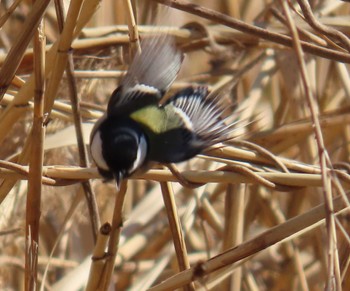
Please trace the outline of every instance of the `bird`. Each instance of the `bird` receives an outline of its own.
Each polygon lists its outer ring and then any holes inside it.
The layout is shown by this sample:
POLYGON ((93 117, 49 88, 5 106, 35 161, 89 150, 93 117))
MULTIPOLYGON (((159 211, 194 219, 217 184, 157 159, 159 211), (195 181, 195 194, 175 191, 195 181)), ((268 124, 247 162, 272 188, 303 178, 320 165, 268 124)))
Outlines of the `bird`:
POLYGON ((168 98, 165 102, 160 102, 178 75, 185 55, 176 45, 175 38, 169 35, 162 35, 145 38, 141 41, 141 52, 137 53, 131 63, 125 76, 110 97, 105 114, 96 122, 90 136, 90 152, 100 174, 106 181, 115 179, 117 187, 122 180, 128 178, 136 173, 147 171, 152 164, 156 163, 165 164, 182 162, 192 158, 214 144, 227 140, 233 127, 226 124, 227 117, 223 117, 224 106, 220 103, 220 98, 209 93, 207 86, 203 85, 189 86, 180 90, 168 98))

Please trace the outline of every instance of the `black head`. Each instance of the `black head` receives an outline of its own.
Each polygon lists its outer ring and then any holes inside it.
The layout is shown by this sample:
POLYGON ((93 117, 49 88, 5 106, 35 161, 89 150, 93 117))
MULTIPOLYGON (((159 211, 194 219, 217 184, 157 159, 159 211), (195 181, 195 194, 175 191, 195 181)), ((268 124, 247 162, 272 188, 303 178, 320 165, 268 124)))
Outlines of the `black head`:
POLYGON ((98 168, 100 173, 104 178, 109 179, 115 178, 118 184, 121 179, 129 176, 141 167, 145 162, 147 154, 147 141, 145 136, 137 124, 133 121, 129 119, 119 119, 111 117, 107 117, 100 125, 94 133, 91 139, 91 150, 92 156, 98 168))

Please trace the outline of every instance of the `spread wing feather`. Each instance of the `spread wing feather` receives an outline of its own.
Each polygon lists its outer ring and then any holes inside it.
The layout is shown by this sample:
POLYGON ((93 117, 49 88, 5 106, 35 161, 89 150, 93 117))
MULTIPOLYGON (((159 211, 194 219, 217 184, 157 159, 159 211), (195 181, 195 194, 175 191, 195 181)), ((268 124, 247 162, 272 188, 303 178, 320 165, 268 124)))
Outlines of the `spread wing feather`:
POLYGON ((174 37, 167 35, 161 35, 143 39, 141 43, 141 54, 136 55, 128 70, 127 74, 123 80, 122 85, 126 90, 133 87, 138 84, 143 84, 151 87, 156 88, 162 92, 165 92, 174 81, 180 69, 183 59, 183 54, 176 48, 175 39, 174 37))
MULTIPOLYGON (((136 102, 145 105, 159 101, 166 91, 174 81, 180 69, 183 59, 183 54, 176 46, 174 37, 167 35, 159 35, 143 39, 141 43, 141 53, 136 54, 128 70, 119 87, 113 92, 108 105, 108 112, 116 110, 125 111, 125 107, 131 107, 136 102)), ((136 109, 137 106, 132 108, 136 109)))
POLYGON ((206 87, 191 87, 183 90, 178 93, 167 102, 182 112, 181 116, 187 116, 183 120, 183 124, 193 133, 192 137, 189 135, 187 142, 191 144, 191 146, 197 147, 203 149, 217 143, 222 142, 230 138, 230 135, 234 129, 236 123, 232 123, 228 125, 224 122, 228 119, 223 117, 223 112, 227 110, 222 103, 219 96, 213 97, 210 96, 206 87))

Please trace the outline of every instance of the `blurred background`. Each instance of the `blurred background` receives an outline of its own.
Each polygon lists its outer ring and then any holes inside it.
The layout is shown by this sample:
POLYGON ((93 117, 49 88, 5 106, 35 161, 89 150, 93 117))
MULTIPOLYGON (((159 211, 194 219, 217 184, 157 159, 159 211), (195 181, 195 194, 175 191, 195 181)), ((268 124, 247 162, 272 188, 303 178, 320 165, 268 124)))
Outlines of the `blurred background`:
POLYGON ((84 192, 91 191, 95 197, 100 224, 112 221, 116 192, 114 183, 105 183, 91 164, 87 147, 85 165, 74 122, 79 122, 87 145, 92 124, 103 114, 110 96, 127 70, 133 51, 129 39, 130 33, 136 31, 140 36, 163 33, 174 35, 178 46, 186 53, 185 60, 171 93, 190 85, 207 85, 211 91, 217 90, 231 112, 233 121, 240 120, 232 140, 177 167, 189 181, 204 183, 202 187, 191 189, 175 182, 171 184, 187 250, 180 254, 175 252, 168 220, 173 214, 165 209, 159 181, 177 180, 168 170, 157 167, 148 173, 129 180, 122 214, 124 221, 117 255, 109 290, 145 290, 180 272, 177 257, 182 254, 195 272, 191 284, 181 273, 172 288, 159 285, 158 290, 167 290, 184 285, 186 290, 322 290, 326 287, 349 291, 349 221, 347 193, 349 186, 349 131, 350 115, 349 48, 349 3, 337 0, 321 1, 192 1, 169 7, 153 1, 28 1, 0 1, 0 81, 1 85, 0 132, 0 290, 23 290, 26 272, 26 221, 30 217, 40 219, 38 228, 39 246, 37 256, 37 288, 44 290, 84 290, 88 280, 98 274, 89 273, 97 228, 89 217, 94 206, 84 198, 84 192), (42 91, 45 134, 43 138, 32 132, 36 126, 34 98, 39 96, 42 91), (40 41, 45 58, 33 46, 37 43, 35 13, 43 17, 42 32, 46 39, 40 41), (218 268, 211 265, 211 258, 224 254, 226 250, 232 250, 218 268), (40 208, 27 208, 32 204, 29 193, 40 193, 40 208), (300 40, 291 40, 290 20, 294 24, 300 40), (41 188, 41 168, 33 165, 43 155, 43 184, 41 188), (72 88, 76 88, 78 111, 74 109, 72 88), (302 46, 304 53, 299 60, 296 51, 297 43, 302 46), (133 14, 137 25, 134 31, 130 24, 133 14), (43 85, 37 90, 34 75, 43 85), (71 73, 67 72, 66 63, 71 61, 71 73), (41 68, 36 61, 42 59, 41 68))

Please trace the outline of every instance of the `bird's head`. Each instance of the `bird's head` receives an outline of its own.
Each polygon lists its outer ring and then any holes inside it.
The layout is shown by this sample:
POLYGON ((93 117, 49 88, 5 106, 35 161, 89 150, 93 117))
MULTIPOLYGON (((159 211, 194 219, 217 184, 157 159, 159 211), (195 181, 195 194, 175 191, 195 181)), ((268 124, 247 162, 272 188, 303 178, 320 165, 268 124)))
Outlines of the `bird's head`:
POLYGON ((120 119, 109 116, 110 117, 104 117, 93 132, 92 132, 90 144, 92 157, 97 166, 100 173, 105 179, 109 180, 115 178, 118 186, 122 179, 128 177, 143 166, 145 164, 148 149, 146 136, 142 132, 136 123, 129 119, 120 119))

